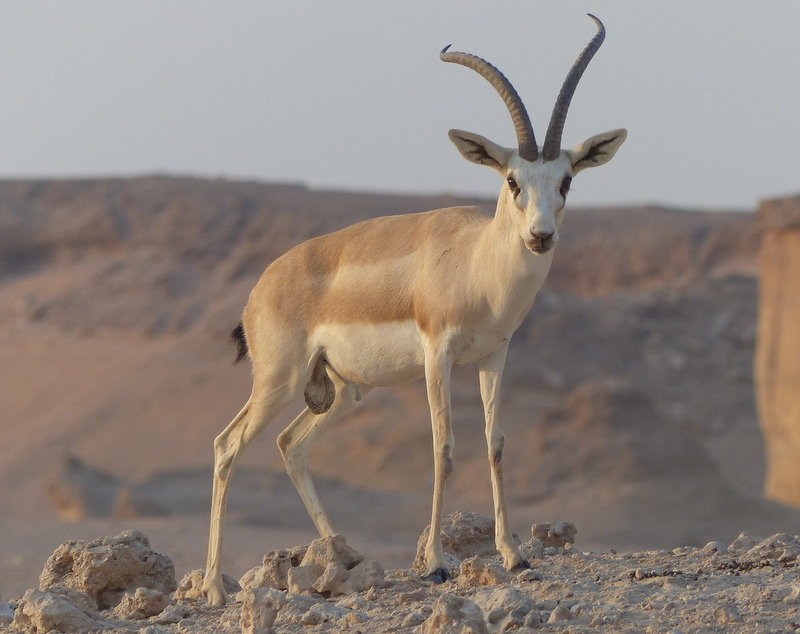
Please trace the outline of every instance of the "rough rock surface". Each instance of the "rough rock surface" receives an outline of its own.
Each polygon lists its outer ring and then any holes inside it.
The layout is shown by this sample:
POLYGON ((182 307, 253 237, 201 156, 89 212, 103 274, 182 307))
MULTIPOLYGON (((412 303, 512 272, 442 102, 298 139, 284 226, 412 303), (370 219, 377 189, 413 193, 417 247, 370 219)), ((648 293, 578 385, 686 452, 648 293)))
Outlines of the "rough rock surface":
MULTIPOLYGON (((475 513, 458 511, 443 518, 441 531, 442 535, 442 545, 445 553, 451 555, 457 559, 456 566, 464 559, 473 555, 490 556, 497 554, 495 543, 495 520, 475 513)), ((430 525, 423 532, 418 542, 416 558, 413 565, 415 569, 421 570, 426 567, 425 556, 425 546, 430 533, 430 525)), ((520 543, 519 538, 514 534, 516 544, 520 543)))
POLYGON ((421 627, 421 634, 487 634, 486 622, 478 605, 469 599, 451 594, 442 594, 433 602, 431 614, 421 627))
MULTIPOLYGON (((190 572, 185 575, 178 584, 175 594, 175 599, 201 599, 203 595, 202 589, 206 570, 198 569, 190 572)), ((229 596, 240 591, 242 587, 238 582, 227 575, 223 573, 222 577, 224 590, 229 596)))
POLYGON ((476 555, 475 555, 464 560, 459 567, 459 574, 457 580, 458 587, 496 585, 509 582, 511 578, 511 573, 504 568, 501 564, 493 561, 488 561, 476 555))
POLYGON ((140 587, 132 593, 126 593, 114 610, 116 617, 123 620, 140 620, 160 614, 172 602, 168 596, 157 590, 140 587))
POLYGON ((275 550, 264 555, 261 565, 254 568, 243 575, 239 581, 242 588, 270 587, 282 590, 288 590, 288 574, 291 567, 299 567, 308 549, 304 546, 299 548, 275 550))
POLYGON ((549 523, 535 524, 532 527, 532 539, 540 541, 544 547, 553 547, 560 548, 564 547, 568 544, 574 544, 577 530, 573 522, 566 521, 549 523))
POLYGON ((758 212, 761 235, 759 266, 758 328, 755 361, 755 379, 759 418, 766 442, 767 466, 765 493, 768 498, 800 507, 800 465, 797 460, 800 450, 800 401, 797 390, 800 373, 800 330, 797 326, 800 309, 800 255, 800 197, 762 202, 758 212))
POLYGON ((286 594, 273 588, 260 587, 242 590, 236 599, 242 603, 241 614, 242 634, 270 634, 279 610, 287 601, 286 594))
POLYGON ((534 613, 533 621, 528 620, 528 625, 538 621, 538 616, 535 612, 536 605, 532 599, 519 588, 507 583, 499 587, 492 587, 479 590, 472 598, 485 616, 489 631, 505 631, 525 624, 528 614, 534 613))
POLYGON ((126 531, 114 537, 106 537, 91 541, 69 541, 61 545, 48 560, 40 577, 40 589, 45 590, 51 586, 58 585, 70 587, 85 593, 102 609, 114 607, 121 601, 125 593, 133 593, 139 588, 153 589, 165 594, 171 594, 176 588, 174 565, 169 558, 152 550, 147 537, 138 531, 126 531))
POLYGON ((289 591, 296 594, 316 593, 326 597, 333 597, 353 593, 373 587, 381 587, 384 583, 384 572, 381 566, 373 560, 364 557, 347 545, 342 535, 335 535, 329 538, 320 538, 312 542, 305 553, 299 566, 288 568, 287 583, 289 591))
POLYGON ((99 622, 100 615, 96 613, 97 605, 92 599, 82 592, 69 588, 55 586, 45 590, 31 589, 26 592, 16 609, 13 625, 24 632, 35 634, 54 631, 81 634, 96 631, 104 626, 99 622))
MULTIPOLYGON (((440 585, 422 580, 417 570, 389 570, 383 585, 353 591, 343 596, 326 598, 317 593, 299 594, 271 588, 246 588, 225 607, 208 607, 202 599, 172 596, 174 602, 154 614, 169 599, 159 591, 141 590, 126 595, 116 608, 99 608, 92 597, 73 588, 55 586, 44 590, 30 589, 23 598, 2 608, 14 612, 14 622, 6 627, 13 633, 36 634, 53 631, 82 634, 102 631, 111 634, 199 634, 209 632, 228 634, 313 634, 336 631, 489 634, 510 631, 525 633, 540 629, 557 632, 642 632, 653 634, 676 632, 735 632, 761 634, 796 631, 800 625, 800 537, 779 533, 766 539, 744 533, 727 546, 711 541, 703 549, 692 547, 624 554, 613 552, 580 552, 572 546, 547 548, 533 569, 513 574, 503 571, 499 556, 468 556, 452 580, 440 585), (502 570, 494 576, 480 571, 502 570)), ((346 560, 353 553, 337 539, 309 547, 316 561, 346 560)))
POLYGON ((315 540, 308 546, 272 551, 264 556, 262 564, 245 573, 240 580, 241 587, 245 589, 268 587, 280 590, 287 590, 295 594, 319 594, 325 597, 333 597, 353 593, 373 587, 381 587, 384 583, 384 571, 378 562, 363 556, 348 546, 342 534, 315 540))

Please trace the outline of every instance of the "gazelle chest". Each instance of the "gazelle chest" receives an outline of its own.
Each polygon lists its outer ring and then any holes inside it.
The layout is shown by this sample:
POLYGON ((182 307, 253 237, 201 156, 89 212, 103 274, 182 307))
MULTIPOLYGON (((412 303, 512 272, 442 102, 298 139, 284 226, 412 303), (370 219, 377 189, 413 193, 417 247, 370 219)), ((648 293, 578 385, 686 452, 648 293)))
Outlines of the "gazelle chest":
POLYGON ((449 350, 452 356, 453 364, 458 366, 468 364, 488 356, 504 344, 514 332, 507 333, 496 330, 468 329, 451 335, 449 343, 449 350))

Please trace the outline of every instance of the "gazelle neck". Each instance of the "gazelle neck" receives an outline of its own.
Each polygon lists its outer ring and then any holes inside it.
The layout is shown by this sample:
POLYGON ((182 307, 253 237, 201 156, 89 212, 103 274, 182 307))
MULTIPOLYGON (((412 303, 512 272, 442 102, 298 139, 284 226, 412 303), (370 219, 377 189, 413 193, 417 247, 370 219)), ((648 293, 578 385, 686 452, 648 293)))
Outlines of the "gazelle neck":
POLYGON ((506 190, 500 196, 494 218, 486 225, 477 248, 474 273, 482 288, 482 293, 488 302, 495 317, 516 329, 529 310, 548 273, 553 257, 553 249, 541 255, 533 254, 526 246, 511 215, 517 209, 506 190))
POLYGON ((553 259, 554 248, 543 254, 536 254, 530 251, 522 237, 515 221, 514 214, 521 213, 515 204, 510 192, 504 187, 500 192, 494 217, 487 228, 487 237, 493 251, 493 258, 499 267, 497 272, 501 279, 518 279, 521 283, 530 278, 539 278, 538 290, 547 275, 553 259))

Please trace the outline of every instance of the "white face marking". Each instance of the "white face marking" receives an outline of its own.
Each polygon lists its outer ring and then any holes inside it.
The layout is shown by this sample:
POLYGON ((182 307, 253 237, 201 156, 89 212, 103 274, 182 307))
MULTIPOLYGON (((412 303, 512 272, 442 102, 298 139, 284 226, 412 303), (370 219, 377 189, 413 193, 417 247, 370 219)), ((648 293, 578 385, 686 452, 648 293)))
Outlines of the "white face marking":
POLYGON ((547 162, 539 161, 532 163, 515 156, 509 161, 506 177, 511 176, 518 186, 519 192, 516 198, 507 184, 507 198, 514 214, 517 230, 529 249, 534 250, 536 236, 540 234, 552 234, 547 251, 558 243, 559 237, 558 230, 561 224, 565 200, 560 191, 565 177, 571 176, 571 165, 565 152, 558 159, 547 162))

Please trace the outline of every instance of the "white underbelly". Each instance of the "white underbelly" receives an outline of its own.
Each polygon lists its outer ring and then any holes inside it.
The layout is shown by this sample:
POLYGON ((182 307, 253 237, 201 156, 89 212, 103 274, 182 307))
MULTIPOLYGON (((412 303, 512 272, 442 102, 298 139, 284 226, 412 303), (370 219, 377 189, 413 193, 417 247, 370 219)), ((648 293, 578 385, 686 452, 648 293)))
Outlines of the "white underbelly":
POLYGON ((416 324, 412 321, 377 324, 328 324, 320 326, 315 330, 312 338, 316 347, 322 350, 331 368, 344 379, 357 385, 382 387, 415 381, 424 376, 424 351, 421 337, 416 324))
MULTIPOLYGON (((406 321, 378 324, 328 324, 318 327, 314 332, 312 339, 315 348, 321 350, 331 368, 345 380, 362 386, 383 387, 415 381, 423 377, 425 363, 423 338, 415 322, 406 321)), ((447 344, 454 365, 464 365, 484 358, 502 346, 509 336, 494 329, 461 331, 449 333, 447 344)))

